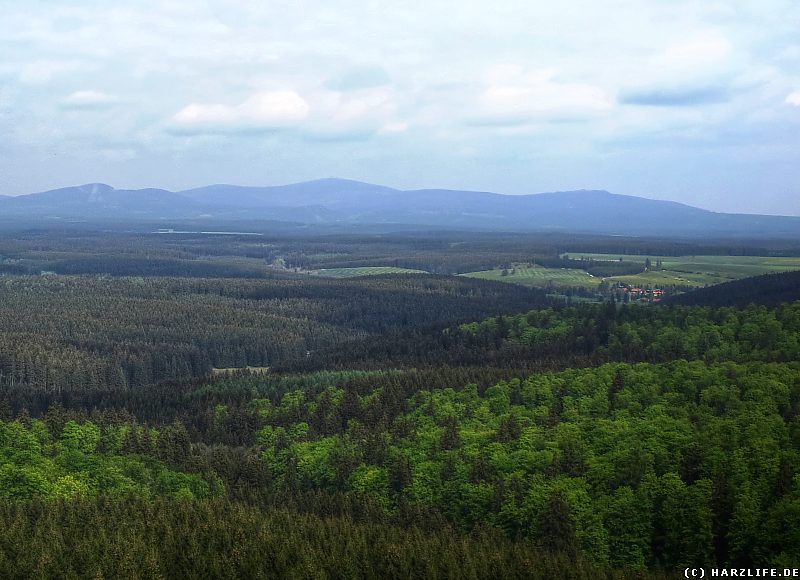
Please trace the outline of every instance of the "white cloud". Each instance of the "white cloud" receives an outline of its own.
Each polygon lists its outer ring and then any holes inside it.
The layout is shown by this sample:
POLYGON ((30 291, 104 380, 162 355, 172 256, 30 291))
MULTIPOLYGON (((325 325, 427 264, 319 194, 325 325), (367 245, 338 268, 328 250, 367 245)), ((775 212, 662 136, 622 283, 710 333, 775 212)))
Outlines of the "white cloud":
POLYGON ((520 66, 512 65, 500 65, 492 68, 487 75, 485 86, 478 99, 478 122, 505 124, 519 124, 534 120, 565 116, 570 117, 592 115, 611 109, 614 103, 613 99, 600 87, 585 83, 562 81, 557 79, 556 71, 551 70, 529 71, 520 66))
POLYGON ((232 106, 221 104, 203 104, 193 103, 185 107, 173 116, 173 121, 179 128, 200 132, 239 132, 251 130, 279 129, 295 126, 306 118, 309 112, 308 103, 296 91, 282 90, 257 93, 238 105, 232 106))
POLYGON ((380 130, 381 133, 389 134, 396 133, 403 133, 407 131, 409 127, 408 123, 404 122, 397 122, 390 122, 385 124, 380 130))
POLYGON ((800 91, 796 91, 786 96, 785 103, 796 107, 800 107, 800 91))
POLYGON ((282 125, 287 124, 293 124, 306 118, 310 107, 300 95, 293 91, 273 91, 260 93, 249 98, 239 107, 239 111, 244 118, 259 123, 282 125))
POLYGON ((378 132, 403 132, 403 123, 396 119, 397 108, 391 91, 383 87, 358 91, 342 92, 323 89, 310 89, 302 96, 294 91, 265 91, 256 93, 238 105, 233 106, 215 103, 204 104, 194 103, 186 106, 172 117, 173 128, 179 133, 242 133, 278 129, 289 129, 314 139, 326 140, 369 136, 378 132))
POLYGON ((72 93, 62 101, 62 107, 76 109, 87 109, 104 108, 118 103, 119 99, 115 96, 107 94, 103 92, 91 90, 81 90, 72 93))
POLYGON ((315 92, 312 97, 313 113, 307 127, 309 133, 317 136, 334 135, 370 135, 390 125, 395 127, 395 133, 402 124, 396 119, 397 107, 394 93, 386 88, 376 88, 356 92, 320 91, 315 92))
POLYGON ((668 71, 681 71, 701 69, 718 66, 728 58, 732 51, 732 44, 722 31, 715 29, 701 30, 673 42, 666 47, 663 52, 656 57, 654 64, 668 71))
POLYGON ((74 74, 79 71, 90 68, 86 63, 75 60, 33 60, 35 61, 20 63, 12 66, 18 71, 18 77, 20 82, 24 85, 43 85, 51 83, 54 79, 74 74))

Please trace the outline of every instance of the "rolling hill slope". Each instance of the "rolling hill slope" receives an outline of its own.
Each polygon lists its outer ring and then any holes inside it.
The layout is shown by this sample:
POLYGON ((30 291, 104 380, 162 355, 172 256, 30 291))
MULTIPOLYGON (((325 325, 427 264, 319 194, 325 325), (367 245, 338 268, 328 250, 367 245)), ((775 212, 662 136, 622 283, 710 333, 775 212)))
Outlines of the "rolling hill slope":
POLYGON ((281 186, 255 187, 216 185, 176 192, 161 189, 119 190, 104 184, 91 184, 14 197, 0 197, 0 217, 48 217, 52 219, 133 220, 195 219, 208 221, 243 220, 272 220, 310 224, 329 224, 344 227, 372 224, 422 226, 428 228, 497 230, 504 231, 553 231, 642 236, 655 235, 742 237, 800 238, 800 217, 768 216, 717 213, 674 202, 619 195, 600 190, 587 190, 520 195, 507 195, 485 192, 430 189, 403 191, 383 186, 342 179, 323 179, 281 186))
POLYGON ((800 271, 769 274, 741 279, 697 290, 669 298, 665 303, 695 306, 704 306, 721 307, 725 306, 740 307, 745 307, 751 304, 757 304, 771 306, 800 300, 800 271))

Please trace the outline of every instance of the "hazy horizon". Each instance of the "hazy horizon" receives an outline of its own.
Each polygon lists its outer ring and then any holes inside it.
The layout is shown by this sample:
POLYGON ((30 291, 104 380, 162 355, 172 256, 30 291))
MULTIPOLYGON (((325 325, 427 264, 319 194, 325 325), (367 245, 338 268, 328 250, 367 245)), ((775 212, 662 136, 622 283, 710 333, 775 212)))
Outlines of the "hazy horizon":
POLYGON ((49 1, 5 6, 0 29, 0 194, 17 195, 94 182, 104 182, 120 189, 154 187, 175 191, 217 183, 266 186, 337 176, 404 189, 440 188, 518 194, 587 189, 679 202, 717 212, 800 215, 800 40, 795 31, 800 5, 789 0, 688 2, 615 1, 601 5, 583 0, 544 5, 502 0, 487 10, 485 3, 463 2, 457 12, 443 3, 340 2, 335 7, 316 1, 278 8, 246 2, 121 1, 111 5, 81 0, 65 5, 49 1))
POLYGON ((585 192, 589 193, 602 192, 629 197, 638 197, 655 201, 663 201, 683 204, 687 206, 719 213, 789 217, 800 217, 800 213, 795 214, 789 213, 779 214, 781 213, 729 212, 721 211, 695 204, 662 198, 641 196, 632 196, 628 194, 621 194, 602 188, 568 190, 542 191, 523 193, 511 193, 499 191, 457 189, 444 187, 438 188, 430 188, 424 187, 407 189, 390 185, 384 183, 364 182, 356 179, 331 176, 326 176, 299 182, 294 182, 263 184, 224 183, 220 182, 208 183, 183 189, 168 189, 155 185, 140 187, 122 187, 112 183, 94 182, 67 185, 47 190, 34 192, 10 194, 0 194, 9 197, 17 197, 34 194, 93 185, 101 185, 108 186, 117 191, 137 191, 151 189, 162 190, 174 193, 180 193, 208 187, 261 188, 280 187, 333 180, 338 181, 351 181, 364 184, 386 187, 402 192, 409 192, 422 190, 449 191, 493 194, 504 196, 533 196, 543 194, 585 192))

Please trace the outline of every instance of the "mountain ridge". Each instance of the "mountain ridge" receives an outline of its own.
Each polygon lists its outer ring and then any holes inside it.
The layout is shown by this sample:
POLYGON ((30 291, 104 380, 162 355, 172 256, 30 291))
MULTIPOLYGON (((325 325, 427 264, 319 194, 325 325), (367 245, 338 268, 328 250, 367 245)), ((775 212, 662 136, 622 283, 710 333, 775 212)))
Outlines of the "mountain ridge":
POLYGON ((177 191, 156 188, 134 189, 116 189, 108 184, 92 183, 11 197, 0 195, 0 217, 126 221, 135 220, 264 220, 311 224, 331 224, 343 227, 378 224, 416 225, 432 228, 460 228, 501 231, 553 231, 618 235, 678 235, 693 237, 707 235, 800 238, 800 217, 713 212, 675 201, 657 200, 593 189, 511 195, 491 192, 444 189, 402 190, 380 185, 338 178, 323 179, 273 186, 249 186, 217 184, 177 191))

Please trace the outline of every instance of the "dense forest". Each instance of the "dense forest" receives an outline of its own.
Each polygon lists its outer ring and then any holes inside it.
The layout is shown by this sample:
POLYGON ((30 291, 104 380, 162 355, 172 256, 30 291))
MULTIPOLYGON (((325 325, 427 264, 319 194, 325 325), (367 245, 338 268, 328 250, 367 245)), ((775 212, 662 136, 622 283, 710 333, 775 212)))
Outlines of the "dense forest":
POLYGON ((800 488, 795 478, 800 462, 796 446, 800 432, 796 414, 800 398, 800 365, 679 362, 663 365, 607 365, 594 369, 547 373, 499 383, 481 392, 476 386, 420 391, 407 400, 384 387, 358 396, 331 386, 309 401, 303 390, 285 394, 279 405, 264 405, 260 412, 267 424, 256 434, 276 493, 302 494, 306 489, 367 495, 389 514, 431 509, 465 531, 487 523, 505 531, 510 538, 524 537, 536 544, 611 565, 671 569, 717 562, 754 566, 757 555, 775 563, 797 562, 797 543, 800 488))
MULTIPOLYGON (((0 487, 0 574, 4 577, 286 577, 669 578, 686 566, 800 566, 800 302, 793 302, 794 275, 764 277, 765 297, 751 290, 761 279, 748 279, 724 294, 742 299, 718 305, 704 289, 685 295, 684 304, 583 303, 519 285, 444 275, 520 261, 558 259, 572 248, 659 255, 685 251, 689 242, 476 234, 281 237, 28 232, 0 237, 0 487), (341 279, 310 276, 298 270, 368 265, 416 268, 439 274, 399 274, 341 279)), ((756 248, 742 244, 691 246, 694 251, 787 253, 789 247, 756 248)), ((613 268, 632 268, 624 259, 613 268)))
MULTIPOLYGON (((94 231, 81 229, 57 230, 27 229, 14 233, 0 233, 0 273, 17 275, 50 272, 66 275, 103 274, 118 276, 156 276, 222 278, 275 278, 296 277, 294 270, 386 266, 417 269, 436 274, 452 274, 489 269, 517 262, 535 262, 548 267, 595 268, 600 275, 640 272, 631 258, 638 256, 723 255, 758 256, 800 256, 800 245, 792 241, 707 240, 703 242, 665 239, 609 237, 555 233, 533 234, 422 231, 348 234, 323 232, 316 235, 266 226, 263 222, 238 224, 237 230, 248 234, 211 235, 182 230, 197 229, 196 225, 168 224, 176 227, 164 230, 165 224, 145 224, 129 232, 94 231), (582 258, 586 252, 630 256, 622 264, 582 258), (275 268, 276 259, 286 268, 275 268)), ((206 229, 230 229, 230 224, 205 224, 206 229)))
POLYGON ((319 279, 267 281, 160 278, 112 278, 44 276, 0 278, 0 385, 19 385, 50 393, 121 389, 209 374, 213 368, 278 365, 355 338, 376 336, 393 329, 436 325, 481 315, 524 310, 547 301, 542 291, 463 278, 409 276, 352 281, 319 279))
POLYGON ((795 271, 751 277, 726 283, 715 287, 700 289, 692 293, 670 298, 670 302, 674 304, 716 306, 734 306, 743 307, 753 304, 773 305, 800 300, 800 272, 795 271))

